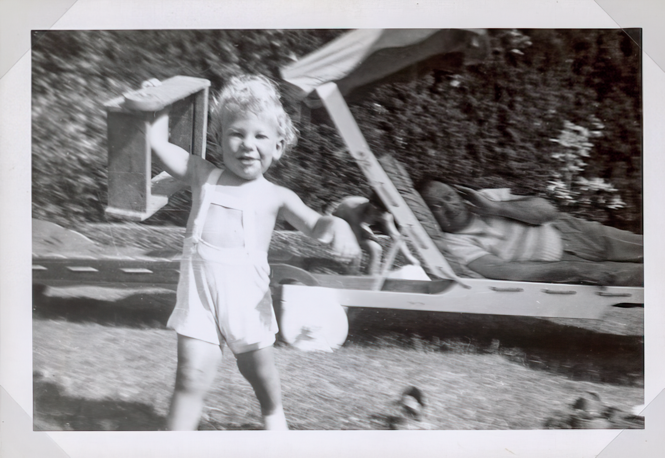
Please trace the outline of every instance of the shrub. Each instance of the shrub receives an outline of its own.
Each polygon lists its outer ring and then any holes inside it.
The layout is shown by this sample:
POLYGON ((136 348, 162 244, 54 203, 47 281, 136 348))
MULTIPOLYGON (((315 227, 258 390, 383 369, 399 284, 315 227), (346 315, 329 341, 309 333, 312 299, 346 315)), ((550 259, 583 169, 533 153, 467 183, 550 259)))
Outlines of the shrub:
MULTIPOLYGON (((631 230, 641 230, 641 73, 639 48, 623 30, 489 30, 493 53, 484 63, 454 71, 433 70, 418 80, 385 84, 355 96, 352 111, 375 154, 391 154, 405 163, 415 182, 428 177, 479 187, 509 186, 517 193, 547 195, 553 172, 560 171, 562 148, 554 142, 568 124, 585 127, 594 116, 605 126, 584 160, 584 171, 577 171, 577 191, 603 195, 602 199, 580 200, 576 211, 585 216, 631 230), (611 199, 620 194, 624 207, 611 199)), ((260 73, 278 79, 278 68, 312 51, 345 31, 341 30, 170 30, 162 31, 50 31, 33 33, 32 59, 33 216, 71 226, 83 221, 106 221, 106 129, 102 103, 140 85, 143 80, 183 75, 207 78, 216 92, 228 77, 239 72, 260 73)), ((308 204, 319 210, 326 203, 349 194, 368 195, 369 187, 322 109, 309 113, 287 103, 286 110, 293 114, 302 135, 298 146, 268 173, 271 179, 298 192, 308 204)), ((183 192, 146 224, 185 224, 189 194, 183 192)))

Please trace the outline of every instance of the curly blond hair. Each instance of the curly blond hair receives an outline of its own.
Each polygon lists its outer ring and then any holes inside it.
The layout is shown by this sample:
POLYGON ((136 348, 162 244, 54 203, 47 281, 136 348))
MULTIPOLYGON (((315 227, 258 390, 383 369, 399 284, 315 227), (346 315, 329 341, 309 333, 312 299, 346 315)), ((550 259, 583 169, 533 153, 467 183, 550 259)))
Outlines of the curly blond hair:
POLYGON ((232 77, 223 88, 218 96, 213 99, 211 107, 210 126, 210 133, 218 143, 222 132, 224 115, 229 114, 250 113, 257 114, 272 112, 276 117, 278 129, 278 134, 284 142, 284 151, 291 149, 297 142, 297 130, 293 125, 292 121, 282 105, 278 88, 270 79, 261 75, 243 75, 232 77))

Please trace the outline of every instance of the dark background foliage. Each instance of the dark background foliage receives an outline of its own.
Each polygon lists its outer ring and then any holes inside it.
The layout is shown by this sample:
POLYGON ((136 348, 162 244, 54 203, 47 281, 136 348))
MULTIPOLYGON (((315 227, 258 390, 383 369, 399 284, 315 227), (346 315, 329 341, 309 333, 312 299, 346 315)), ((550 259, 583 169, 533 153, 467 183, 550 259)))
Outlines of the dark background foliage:
MULTIPOLYGON (((434 70, 414 81, 389 83, 353 95, 352 111, 376 155, 391 154, 405 163, 415 183, 431 177, 474 187, 510 187, 517 193, 548 196, 548 186, 560 164, 552 156, 563 147, 552 140, 560 136, 565 121, 593 130, 594 119, 603 125, 578 176, 600 178, 613 185, 626 206, 610 209, 605 198, 554 200, 566 211, 637 232, 642 230, 642 144, 641 55, 639 45, 623 30, 537 30, 489 30, 493 52, 483 63, 454 71, 434 70)), ((167 31, 41 31, 33 34, 32 67, 33 216, 74 228, 80 222, 106 222, 106 124, 103 103, 153 78, 164 79, 180 74, 210 79, 213 93, 232 75, 242 72, 260 73, 279 80, 278 69, 340 35, 344 30, 176 30, 167 31)), ((298 145, 269 172, 269 178, 296 191, 312 207, 321 211, 326 204, 349 194, 369 194, 369 188, 323 109, 304 109, 286 100, 286 105, 301 133, 298 145)), ((185 225, 189 193, 182 193, 145 223, 185 225)))

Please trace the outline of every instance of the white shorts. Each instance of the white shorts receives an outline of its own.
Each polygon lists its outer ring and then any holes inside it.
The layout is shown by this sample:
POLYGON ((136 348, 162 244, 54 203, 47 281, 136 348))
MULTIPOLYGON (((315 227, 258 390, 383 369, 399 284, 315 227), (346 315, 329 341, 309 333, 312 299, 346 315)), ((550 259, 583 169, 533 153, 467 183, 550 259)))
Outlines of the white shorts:
POLYGON ((224 340, 235 355, 271 346, 274 342, 278 327, 272 304, 269 275, 270 269, 265 252, 249 252, 240 248, 229 249, 216 247, 201 241, 193 243, 192 239, 186 239, 181 268, 177 303, 167 325, 181 335, 220 345, 224 340))

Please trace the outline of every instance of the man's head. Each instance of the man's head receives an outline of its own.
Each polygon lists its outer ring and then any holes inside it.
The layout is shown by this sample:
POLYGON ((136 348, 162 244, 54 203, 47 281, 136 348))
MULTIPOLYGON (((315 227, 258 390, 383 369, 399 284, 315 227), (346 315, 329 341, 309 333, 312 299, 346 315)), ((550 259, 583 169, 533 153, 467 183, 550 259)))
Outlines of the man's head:
POLYGON ((469 225, 472 219, 472 214, 467 207, 464 201, 454 188, 438 181, 429 181, 421 188, 420 193, 430 209, 443 231, 452 233, 460 231, 469 225))

